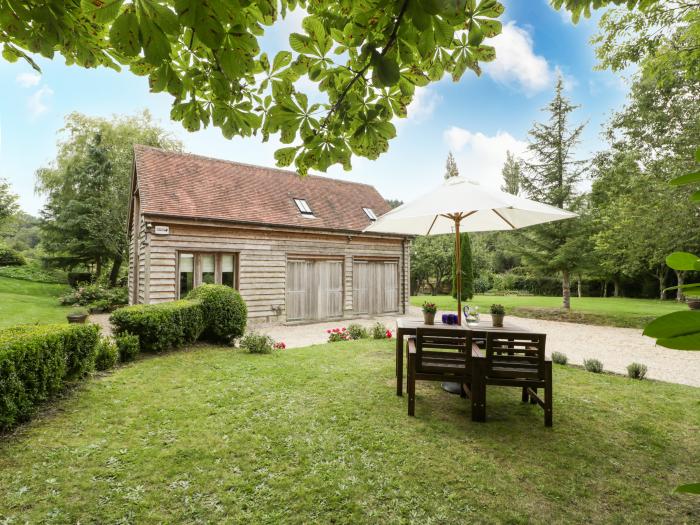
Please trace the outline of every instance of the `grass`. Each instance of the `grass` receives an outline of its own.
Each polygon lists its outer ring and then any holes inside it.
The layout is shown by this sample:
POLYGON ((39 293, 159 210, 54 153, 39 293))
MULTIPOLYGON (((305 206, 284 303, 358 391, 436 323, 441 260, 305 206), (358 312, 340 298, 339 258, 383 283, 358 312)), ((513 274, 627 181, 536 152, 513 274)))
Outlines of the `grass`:
POLYGON ((67 314, 72 308, 59 306, 58 297, 68 290, 68 285, 41 283, 5 277, 0 276, 0 328, 21 324, 43 324, 61 322, 65 322, 67 314))
POLYGON ((442 392, 437 383, 419 383, 416 418, 406 417, 406 399, 394 395, 393 342, 367 340, 314 346, 267 355, 252 355, 226 348, 203 346, 139 361, 87 382, 50 406, 32 422, 0 440, 0 516, 11 522, 250 523, 661 523, 691 523, 700 520, 697 497, 671 494, 677 483, 699 480, 700 389, 591 373, 567 367, 555 366, 555 427, 544 428, 541 408, 521 403, 517 389, 491 388, 488 392, 488 423, 471 423, 469 402, 442 392))
MULTIPOLYGON (((561 297, 541 296, 493 295, 477 295, 471 300, 463 302, 473 306, 479 306, 482 313, 488 314, 490 304, 497 303, 505 306, 507 314, 525 317, 601 325, 637 328, 642 328, 654 318, 679 310, 687 310, 687 305, 672 300, 666 301, 648 299, 584 297, 571 297, 571 312, 567 312, 561 308, 561 297)), ((425 300, 436 303, 439 310, 456 311, 456 300, 450 296, 411 296, 411 305, 421 306, 425 300)))

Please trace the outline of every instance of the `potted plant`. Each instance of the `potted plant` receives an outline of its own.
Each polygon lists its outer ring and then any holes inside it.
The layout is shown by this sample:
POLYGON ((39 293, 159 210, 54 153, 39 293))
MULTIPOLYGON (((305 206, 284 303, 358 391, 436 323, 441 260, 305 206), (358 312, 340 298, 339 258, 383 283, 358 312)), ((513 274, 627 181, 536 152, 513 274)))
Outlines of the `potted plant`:
POLYGON ((700 296, 689 296, 687 297, 687 301, 688 307, 692 310, 700 310, 700 296))
POLYGON ((81 323, 79 324, 85 323, 88 316, 88 311, 82 308, 78 309, 74 309, 67 315, 67 319, 69 323, 81 323))
POLYGON ((492 323, 493 327, 503 327, 503 322, 505 315, 505 309, 503 305, 499 304, 491 304, 490 311, 492 319, 492 323))
POLYGON ((437 309, 435 303, 427 302, 427 301, 423 303, 422 308, 424 319, 424 323, 427 325, 433 325, 435 316, 437 309))

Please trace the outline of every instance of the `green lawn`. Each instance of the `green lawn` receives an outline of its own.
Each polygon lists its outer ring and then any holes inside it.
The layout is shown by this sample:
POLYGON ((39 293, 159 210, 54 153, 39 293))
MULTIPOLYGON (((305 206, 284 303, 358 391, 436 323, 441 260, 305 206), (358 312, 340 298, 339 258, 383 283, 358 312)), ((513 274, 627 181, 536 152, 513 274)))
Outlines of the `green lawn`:
POLYGON ((139 361, 89 381, 42 412, 35 420, 0 440, 0 521, 16 522, 243 523, 691 523, 700 521, 697 497, 671 494, 677 483, 700 480, 700 389, 591 373, 556 365, 554 373, 555 405, 554 428, 544 428, 541 408, 521 403, 517 389, 489 388, 487 423, 471 423, 469 403, 429 383, 419 384, 416 418, 406 417, 406 399, 394 395, 393 341, 357 341, 289 350, 273 355, 248 355, 232 349, 204 346, 139 361))
MULTIPOLYGON (((561 307, 561 297, 500 295, 477 295, 466 304, 479 306, 482 313, 487 313, 491 304, 498 303, 505 305, 507 312, 517 316, 626 327, 641 328, 656 317, 679 310, 686 310, 688 306, 674 301, 664 301, 648 299, 581 297, 571 297, 571 312, 567 313, 561 307)), ((435 302, 440 310, 456 311, 456 300, 449 296, 412 296, 411 305, 420 306, 425 301, 435 302)))
POLYGON ((59 306, 58 297, 68 290, 68 285, 40 283, 5 277, 0 276, 0 328, 20 324, 41 324, 61 322, 65 322, 70 308, 59 306))

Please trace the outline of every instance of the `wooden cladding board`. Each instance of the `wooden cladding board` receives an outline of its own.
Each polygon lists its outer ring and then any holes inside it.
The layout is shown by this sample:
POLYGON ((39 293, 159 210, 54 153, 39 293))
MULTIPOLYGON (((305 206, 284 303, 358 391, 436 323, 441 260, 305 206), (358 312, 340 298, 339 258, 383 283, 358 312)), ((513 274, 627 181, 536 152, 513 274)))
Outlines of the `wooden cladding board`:
POLYGON ((140 254, 140 271, 148 272, 147 284, 149 291, 147 300, 140 294, 140 302, 156 302, 171 301, 177 299, 177 252, 224 253, 238 253, 239 289, 248 306, 250 319, 254 321, 288 321, 348 317, 373 313, 372 309, 383 312, 404 312, 408 301, 408 277, 398 270, 407 268, 408 243, 399 238, 295 232, 204 226, 163 222, 153 218, 147 218, 150 223, 169 225, 170 235, 148 235, 148 248, 140 254), (357 308, 355 290, 355 262, 361 260, 382 269, 371 270, 374 281, 371 288, 380 287, 367 298, 366 312, 357 308), (148 264, 143 258, 147 254, 148 264))

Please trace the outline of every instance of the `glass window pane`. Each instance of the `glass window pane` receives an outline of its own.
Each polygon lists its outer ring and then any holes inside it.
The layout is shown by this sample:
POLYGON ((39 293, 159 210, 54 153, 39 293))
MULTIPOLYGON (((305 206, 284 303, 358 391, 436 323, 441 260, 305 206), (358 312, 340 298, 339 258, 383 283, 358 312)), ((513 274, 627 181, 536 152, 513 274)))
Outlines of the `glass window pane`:
POLYGON ((221 258, 221 280, 222 284, 231 287, 235 287, 235 276, 234 255, 222 255, 221 258))
POLYGON ((207 284, 215 284, 215 260, 214 255, 201 255, 202 283, 207 284))
POLYGON ((181 253, 179 256, 179 267, 180 293, 180 297, 185 297, 188 292, 192 290, 194 283, 194 255, 192 254, 181 253))

